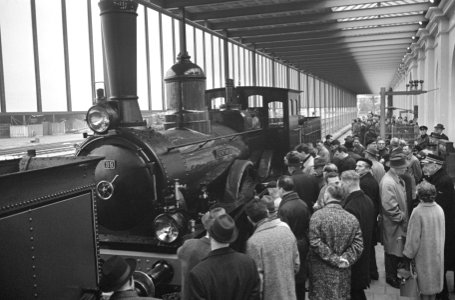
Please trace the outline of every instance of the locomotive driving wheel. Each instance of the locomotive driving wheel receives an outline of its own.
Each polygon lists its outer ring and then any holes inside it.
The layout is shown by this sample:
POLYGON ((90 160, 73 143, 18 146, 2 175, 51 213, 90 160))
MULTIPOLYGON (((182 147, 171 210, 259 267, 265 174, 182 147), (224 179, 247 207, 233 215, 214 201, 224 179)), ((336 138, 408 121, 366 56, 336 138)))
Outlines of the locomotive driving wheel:
POLYGON ((224 202, 235 204, 235 206, 241 204, 250 199, 254 196, 254 188, 257 182, 257 177, 252 162, 248 160, 236 160, 231 167, 227 178, 224 196, 224 202))

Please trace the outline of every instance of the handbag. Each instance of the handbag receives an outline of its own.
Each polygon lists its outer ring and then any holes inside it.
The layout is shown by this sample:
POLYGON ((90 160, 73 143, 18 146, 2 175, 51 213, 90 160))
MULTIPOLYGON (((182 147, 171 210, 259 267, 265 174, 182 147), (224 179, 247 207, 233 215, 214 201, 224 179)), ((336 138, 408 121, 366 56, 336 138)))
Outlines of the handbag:
POLYGON ((417 275, 416 270, 415 272, 412 262, 410 265, 410 275, 407 279, 403 279, 400 286, 400 296, 403 297, 411 297, 415 298, 419 297, 420 293, 419 291, 417 279, 417 275))

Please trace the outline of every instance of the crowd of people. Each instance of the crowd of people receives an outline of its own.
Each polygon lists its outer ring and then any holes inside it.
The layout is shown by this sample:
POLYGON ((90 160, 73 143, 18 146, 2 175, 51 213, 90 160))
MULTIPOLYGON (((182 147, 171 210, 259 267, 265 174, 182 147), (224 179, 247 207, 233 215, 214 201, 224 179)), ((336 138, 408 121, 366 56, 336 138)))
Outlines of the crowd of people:
POLYGON ((328 135, 324 141, 299 145, 283 158, 288 174, 262 185, 264 191, 246 204, 244 209, 248 219, 254 227, 254 233, 247 239, 245 254, 236 251, 229 246, 237 239, 238 229, 234 220, 221 208, 213 208, 201 218, 207 233, 205 237, 186 240, 177 252, 182 268, 182 299, 306 299, 322 300, 337 299, 366 299, 365 291, 372 281, 379 278, 375 247, 379 242, 384 246, 386 283, 398 289, 411 265, 415 266, 421 299, 449 299, 445 273, 455 268, 455 195, 454 186, 444 167, 444 159, 435 155, 417 158, 415 151, 417 145, 422 149, 427 127, 421 125, 421 139, 410 145, 406 141, 393 138, 389 141, 376 137, 365 144, 355 135, 346 137, 343 144, 328 135))

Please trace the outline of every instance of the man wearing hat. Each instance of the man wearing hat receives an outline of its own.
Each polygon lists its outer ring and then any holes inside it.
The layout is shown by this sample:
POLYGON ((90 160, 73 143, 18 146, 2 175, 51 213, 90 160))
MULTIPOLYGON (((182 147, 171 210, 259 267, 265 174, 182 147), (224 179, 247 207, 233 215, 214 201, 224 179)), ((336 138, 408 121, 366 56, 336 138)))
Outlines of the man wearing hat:
POLYGON ((181 299, 183 300, 190 299, 189 287, 188 280, 189 273, 191 269, 195 266, 204 258, 208 255, 211 250, 210 248, 209 229, 211 224, 215 218, 226 213, 225 208, 214 208, 207 212, 202 216, 201 221, 206 231, 207 231, 205 236, 199 239, 189 239, 184 242, 182 246, 178 248, 177 252, 177 256, 181 263, 182 288, 181 299))
POLYGON ((432 132, 430 136, 434 138, 445 140, 449 140, 449 138, 443 133, 442 133, 445 128, 444 129, 444 125, 440 124, 438 124, 434 127, 435 131, 433 132, 432 132))
POLYGON ((416 150, 419 151, 426 149, 429 143, 429 137, 427 134, 428 127, 426 126, 420 126, 419 128, 420 132, 420 136, 418 137, 414 143, 415 147, 416 150))
POLYGON ((318 181, 315 176, 304 173, 300 167, 302 162, 298 158, 298 154, 296 151, 292 151, 286 156, 288 161, 287 165, 288 171, 291 176, 293 181, 294 191, 298 194, 299 198, 305 202, 310 210, 316 201, 319 193, 319 188, 318 181))
MULTIPOLYGON (((449 270, 455 270, 455 234, 454 236, 455 228, 455 194, 453 182, 443 166, 445 162, 443 158, 429 153, 423 161, 422 159, 422 170, 428 181, 436 187, 436 203, 443 209, 445 217, 445 231, 444 264, 444 275, 449 270)), ((447 281, 445 278, 444 283, 444 290, 436 297, 439 299, 448 299, 447 281)))
POLYGON ((121 257, 115 255, 106 260, 102 267, 102 272, 100 282, 100 288, 102 292, 114 292, 109 299, 114 300, 124 299, 133 300, 153 299, 158 300, 157 298, 149 297, 139 297, 134 287, 134 281, 133 276, 136 266, 136 260, 132 259, 124 259, 121 257))
POLYGON ((373 143, 368 145, 366 150, 364 152, 365 158, 370 160, 372 162, 371 171, 372 176, 374 177, 378 184, 379 184, 381 180, 385 174, 385 170, 383 164, 381 164, 378 160, 378 153, 376 144, 373 143))
POLYGON ((382 218, 383 222, 382 226, 383 234, 382 234, 385 256, 385 262, 386 282, 396 288, 400 288, 400 281, 397 276, 398 265, 403 257, 402 253, 405 241, 408 219, 406 190, 405 183, 400 176, 406 172, 408 166, 404 155, 398 155, 390 157, 390 169, 384 176, 380 183, 380 190, 382 218))
POLYGON ((190 295, 190 299, 204 299, 208 300, 229 299, 236 300, 259 299, 260 295, 260 281, 256 265, 253 259, 245 254, 237 252, 228 246, 238 238, 238 230, 233 219, 229 215, 225 214, 219 216, 214 219, 213 223, 209 228, 211 251, 206 258, 205 258, 191 270, 189 275, 190 295))

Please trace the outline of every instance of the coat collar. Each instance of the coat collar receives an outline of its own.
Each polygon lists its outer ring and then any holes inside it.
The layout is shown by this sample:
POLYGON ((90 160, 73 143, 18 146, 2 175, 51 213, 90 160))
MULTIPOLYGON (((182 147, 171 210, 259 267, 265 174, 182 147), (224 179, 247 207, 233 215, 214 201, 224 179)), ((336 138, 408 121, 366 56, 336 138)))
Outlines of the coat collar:
POLYGON ((205 259, 212 256, 219 256, 228 254, 233 253, 236 251, 234 250, 228 246, 229 247, 225 247, 214 250, 211 251, 205 259))
POLYGON ((290 193, 283 195, 282 200, 280 203, 279 207, 282 207, 285 203, 296 200, 301 200, 296 192, 290 192, 290 193))

